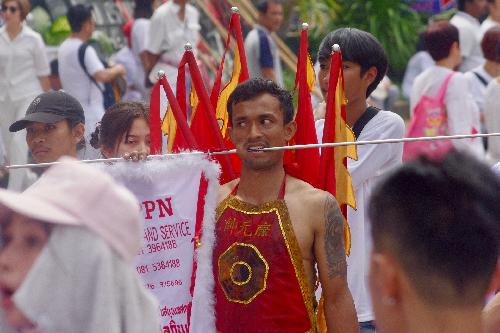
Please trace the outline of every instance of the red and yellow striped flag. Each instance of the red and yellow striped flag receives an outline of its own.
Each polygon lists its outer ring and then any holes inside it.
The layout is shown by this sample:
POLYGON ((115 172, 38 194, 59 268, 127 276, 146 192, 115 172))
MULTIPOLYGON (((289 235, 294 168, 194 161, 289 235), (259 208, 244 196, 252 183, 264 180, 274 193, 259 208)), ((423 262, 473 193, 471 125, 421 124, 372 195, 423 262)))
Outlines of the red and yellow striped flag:
MULTIPOLYGON (((341 208, 344 219, 344 230, 346 254, 350 255, 350 232, 347 220, 347 204, 355 210, 356 206, 355 196, 352 184, 352 180, 347 168, 347 158, 357 160, 357 150, 355 145, 327 148, 322 148, 320 163, 320 188, 329 192, 335 196, 341 208)), ((329 85, 326 108, 325 120, 322 143, 345 142, 352 142, 356 140, 353 132, 346 122, 346 99, 344 93, 344 81, 342 65, 342 55, 340 51, 332 53, 330 68, 329 85)))
MULTIPOLYGON (((295 92, 298 88, 297 111, 295 117, 297 126, 297 130, 289 145, 311 144, 318 144, 315 128, 313 110, 311 100, 311 92, 314 88, 315 84, 315 75, 313 66, 308 51, 308 24, 303 24, 300 41, 299 53, 297 59, 297 66, 295 82, 295 92)), ((285 167, 287 172, 296 177, 303 180, 316 187, 318 184, 318 170, 320 166, 320 156, 318 148, 311 148, 285 152, 285 167)))
MULTIPOLYGON (((335 196, 340 206, 344 219, 344 235, 346 254, 349 255, 351 246, 350 230, 347 220, 347 204, 355 210, 356 206, 355 195, 352 184, 352 180, 347 168, 347 158, 357 160, 357 150, 355 145, 330 148, 322 148, 320 160, 320 187, 335 196)), ((346 106, 347 102, 344 93, 344 81, 342 65, 342 56, 340 51, 332 53, 330 68, 329 85, 326 106, 325 122, 322 143, 345 142, 352 142, 356 140, 353 132, 346 122, 346 106)), ((321 297, 318 308, 317 318, 318 332, 327 333, 326 321, 324 310, 324 298, 321 297)))

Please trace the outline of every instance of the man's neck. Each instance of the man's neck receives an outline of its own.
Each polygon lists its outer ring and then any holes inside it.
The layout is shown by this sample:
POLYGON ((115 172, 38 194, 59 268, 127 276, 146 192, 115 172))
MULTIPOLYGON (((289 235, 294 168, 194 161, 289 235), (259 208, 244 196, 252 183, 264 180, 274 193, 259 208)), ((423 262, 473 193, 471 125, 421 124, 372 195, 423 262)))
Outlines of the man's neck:
POLYGON ((444 67, 449 69, 454 70, 456 66, 455 62, 451 59, 450 58, 446 58, 441 60, 440 60, 436 62, 436 66, 444 67))
POLYGON ((367 101, 362 98, 360 98, 356 101, 348 101, 346 108, 346 121, 348 125, 352 128, 356 122, 362 115, 366 110, 367 106, 366 102, 367 101))
POLYGON ((6 25, 6 30, 11 40, 15 39, 22 30, 22 24, 17 25, 10 24, 12 25, 6 25))
POLYGON ((87 42, 90 38, 87 33, 86 33, 82 31, 78 32, 75 32, 71 33, 71 37, 74 38, 82 40, 83 42, 87 42))
POLYGON ((497 14, 492 12, 489 17, 491 20, 496 22, 496 23, 500 24, 500 14, 497 14))
POLYGON ((483 67, 486 72, 491 76, 494 77, 496 77, 500 76, 500 63, 493 62, 489 60, 487 60, 484 65, 483 67))
POLYGON ((463 308, 445 309, 441 308, 437 309, 433 308, 426 311, 411 312, 414 313, 408 321, 408 326, 406 332, 411 333, 468 333, 472 332, 479 333, 483 332, 483 328, 481 314, 481 310, 478 306, 474 308, 463 308))
POLYGON ((278 164, 277 166, 266 170, 252 170, 243 166, 241 172, 240 181, 238 187, 238 196, 243 200, 251 204, 258 205, 277 199, 283 180, 285 176, 285 172, 282 164, 278 164))

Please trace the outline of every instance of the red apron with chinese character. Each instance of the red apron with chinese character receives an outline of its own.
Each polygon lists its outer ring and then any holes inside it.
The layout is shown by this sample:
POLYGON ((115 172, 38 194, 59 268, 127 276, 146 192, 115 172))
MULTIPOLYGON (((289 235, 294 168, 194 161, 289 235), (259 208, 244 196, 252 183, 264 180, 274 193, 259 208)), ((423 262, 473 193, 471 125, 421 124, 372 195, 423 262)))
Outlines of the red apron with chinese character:
POLYGON ((215 307, 217 331, 221 333, 237 332, 241 333, 300 332, 316 332, 315 319, 313 307, 313 296, 305 275, 301 253, 292 226, 284 199, 285 185, 284 181, 277 200, 258 206, 245 203, 234 196, 237 188, 220 204, 217 210, 216 237, 213 259, 216 303, 215 307))

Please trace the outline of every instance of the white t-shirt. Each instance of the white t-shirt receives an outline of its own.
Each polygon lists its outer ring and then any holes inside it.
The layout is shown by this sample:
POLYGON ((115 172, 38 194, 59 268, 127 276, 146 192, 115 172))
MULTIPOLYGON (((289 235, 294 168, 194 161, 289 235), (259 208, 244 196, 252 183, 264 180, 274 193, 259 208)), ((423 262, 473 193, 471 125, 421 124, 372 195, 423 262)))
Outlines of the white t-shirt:
POLYGON ((13 101, 18 101, 28 97, 42 93, 42 88, 38 79, 41 76, 46 76, 50 74, 50 69, 45 50, 44 44, 40 34, 23 24, 21 32, 17 35, 15 39, 11 40, 6 30, 6 26, 0 27, 0 101, 4 100, 8 97, 13 101))
POLYGON ((133 80, 134 86, 140 90, 144 95, 147 94, 148 90, 145 86, 145 73, 144 68, 142 62, 140 58, 140 54, 147 49, 149 34, 150 20, 145 18, 139 18, 134 21, 131 32, 131 47, 135 62, 136 62, 136 73, 133 80))
POLYGON ((178 71, 177 67, 185 51, 184 46, 187 42, 191 43, 194 52, 199 39, 199 32, 201 28, 199 21, 199 11, 193 6, 186 3, 185 12, 185 18, 182 22, 178 15, 180 7, 171 0, 156 9, 150 21, 149 36, 147 44, 147 50, 154 54, 161 55, 157 65, 152 70, 155 77, 155 71, 160 68, 165 71, 168 80, 174 90, 178 71))
POLYGON ((271 37, 271 33, 263 26, 256 24, 254 28, 248 34, 245 39, 244 44, 246 52, 247 62, 250 78, 254 78, 263 77, 262 72, 262 68, 273 68, 276 79, 276 83, 283 87, 284 84, 279 49, 274 41, 271 37))
POLYGON ((407 98, 411 97, 410 96, 413 83, 416 77, 426 69, 432 66, 435 62, 427 51, 420 51, 413 55, 410 59, 407 66, 404 76, 402 84, 402 89, 403 95, 407 98))
MULTIPOLYGON (((351 231, 351 253, 347 260, 347 275, 349 288, 353 297, 359 322, 364 322, 374 320, 374 315, 367 281, 369 270, 370 255, 372 248, 371 229, 368 214, 368 201, 372 191, 380 176, 389 170, 401 164, 403 146, 402 143, 388 144, 366 145, 357 146, 358 161, 348 159, 348 169, 352 178, 355 193, 357 210, 348 207, 348 221, 351 231)), ((405 125, 401 117, 391 111, 379 111, 365 126, 358 139, 358 141, 388 139, 399 139, 404 137, 405 131, 405 125)), ((316 130, 319 142, 321 142, 324 124, 324 119, 316 121, 316 130)))
POLYGON ((482 22, 480 30, 480 40, 482 40, 482 38, 486 32, 488 30, 493 27, 500 27, 500 22, 495 21, 490 18, 492 17, 488 17, 482 22))
MULTIPOLYGON (((499 105, 500 97, 500 83, 496 80, 492 80, 488 86, 486 90, 485 97, 485 101, 484 112, 486 129, 491 133, 496 133, 500 132, 500 109, 499 105)), ((488 137, 488 155, 492 160, 500 161, 500 137, 488 137)))
MULTIPOLYGON (((459 72, 455 72, 448 85, 444 100, 447 110, 449 133, 451 135, 466 135, 480 132, 480 123, 478 110, 470 91, 469 83, 464 74, 459 72)), ((453 71, 449 69, 441 66, 432 66, 417 77, 414 83, 410 100, 410 108, 411 114, 422 95, 435 96, 448 75, 453 71)), ((465 150, 480 158, 484 158, 484 148, 480 137, 473 139, 461 139, 452 141, 455 148, 459 150, 465 150)))
POLYGON ((483 112, 484 108, 484 100, 486 91, 486 87, 493 78, 488 72, 486 72, 483 66, 480 66, 466 73, 465 72, 465 76, 469 82, 470 90, 472 96, 478 107, 478 112, 483 112), (480 75, 486 82, 486 84, 479 79, 474 72, 480 75))
POLYGON ((483 64, 484 63, 484 59, 480 45, 480 24, 478 20, 472 16, 464 12, 459 11, 454 15, 450 21, 450 23, 457 27, 459 31, 459 40, 461 53, 463 57, 463 61, 460 67, 460 72, 466 72, 483 64))
MULTIPOLYGON (((60 46, 58 52, 59 74, 63 90, 76 98, 81 103, 85 113, 86 129, 87 134, 94 130, 96 123, 100 121, 104 113, 103 97, 102 93, 99 89, 90 79, 84 71, 79 62, 78 57, 78 50, 83 42, 81 39, 69 37, 60 46)), ((90 75, 94 76, 97 72, 105 69, 96 52, 93 47, 88 46, 85 53, 84 61, 87 69, 90 75)), ((98 84, 103 88, 102 84, 98 84)))

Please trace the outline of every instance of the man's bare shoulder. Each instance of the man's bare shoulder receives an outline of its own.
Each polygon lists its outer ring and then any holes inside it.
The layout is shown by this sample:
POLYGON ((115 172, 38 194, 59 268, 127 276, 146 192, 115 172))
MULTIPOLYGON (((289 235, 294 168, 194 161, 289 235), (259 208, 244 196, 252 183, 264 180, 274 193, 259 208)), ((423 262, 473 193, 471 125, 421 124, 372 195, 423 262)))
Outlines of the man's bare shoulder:
POLYGON ((233 190, 235 186, 239 183, 239 179, 234 179, 236 180, 233 180, 220 186, 218 191, 218 195, 217 202, 218 204, 224 200, 233 190))
POLYGON ((308 183, 294 177, 289 177, 287 184, 286 199, 292 204, 299 202, 301 207, 309 212, 315 215, 319 213, 323 213, 324 206, 326 201, 328 197, 332 197, 330 193, 314 187, 308 183))

